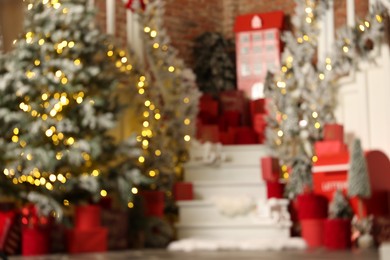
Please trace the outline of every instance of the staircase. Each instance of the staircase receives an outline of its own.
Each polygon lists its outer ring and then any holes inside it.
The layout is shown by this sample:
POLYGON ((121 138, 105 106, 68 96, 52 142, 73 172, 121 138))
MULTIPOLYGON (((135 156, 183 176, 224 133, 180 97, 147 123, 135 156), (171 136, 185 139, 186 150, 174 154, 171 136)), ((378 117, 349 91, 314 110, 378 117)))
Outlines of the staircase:
POLYGON ((193 183, 194 200, 177 202, 179 209, 179 222, 176 224, 178 239, 186 239, 229 240, 233 241, 244 240, 281 240, 290 238, 291 221, 287 208, 288 200, 267 199, 266 185, 261 176, 261 158, 271 154, 265 145, 237 145, 225 146, 207 143, 203 145, 197 142, 191 150, 191 160, 186 164, 185 181, 193 183))

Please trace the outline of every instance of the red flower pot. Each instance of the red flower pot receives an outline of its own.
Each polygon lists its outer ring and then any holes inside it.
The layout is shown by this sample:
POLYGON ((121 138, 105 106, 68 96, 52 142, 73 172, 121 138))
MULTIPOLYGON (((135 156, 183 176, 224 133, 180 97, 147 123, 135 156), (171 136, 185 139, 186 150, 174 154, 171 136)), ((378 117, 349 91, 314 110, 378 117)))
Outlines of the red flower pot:
POLYGON ((328 249, 337 250, 346 249, 351 247, 351 219, 326 219, 324 225, 324 246, 328 249))
POLYGON ((322 219, 305 219, 300 221, 302 230, 301 233, 302 237, 306 242, 309 248, 312 248, 319 247, 323 246, 324 230, 324 220, 322 219))

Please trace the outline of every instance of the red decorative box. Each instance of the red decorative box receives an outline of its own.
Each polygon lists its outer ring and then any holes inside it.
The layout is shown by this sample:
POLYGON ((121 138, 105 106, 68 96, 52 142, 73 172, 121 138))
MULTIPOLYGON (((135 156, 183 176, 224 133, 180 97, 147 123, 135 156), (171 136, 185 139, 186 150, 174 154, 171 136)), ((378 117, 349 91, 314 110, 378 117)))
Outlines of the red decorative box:
POLYGON ((233 111, 226 111, 222 113, 218 120, 219 124, 219 130, 221 131, 225 131, 230 127, 238 127, 240 124, 241 116, 239 112, 240 111, 235 111, 231 110, 233 111))
POLYGON ((224 145, 230 145, 235 144, 235 136, 234 132, 230 131, 226 132, 221 132, 219 133, 220 139, 219 141, 224 145))
POLYGON ((323 135, 323 139, 329 141, 340 141, 338 142, 344 143, 344 132, 343 125, 337 124, 327 124, 325 125, 324 126, 323 135))
POLYGON ((323 219, 327 218, 328 214, 328 203, 327 199, 323 196, 311 193, 306 193, 308 194, 302 194, 297 196, 297 198, 298 216, 299 220, 314 219, 323 219))
POLYGON ((49 245, 48 232, 49 231, 35 227, 33 228, 23 228, 22 231, 22 255, 25 256, 44 255, 49 253, 49 245))
POLYGON ((248 127, 239 127, 235 128, 235 136, 236 144, 254 144, 258 143, 258 137, 257 135, 252 128, 248 127))
POLYGON ((318 157, 321 156, 334 155, 342 153, 348 153, 348 149, 347 145, 337 140, 332 140, 328 141, 319 141, 315 142, 314 147, 315 145, 315 153, 318 157))
POLYGON ((140 194, 143 197, 145 205, 145 214, 146 216, 150 216, 163 217, 164 213, 165 201, 164 193, 161 191, 141 191, 140 194))
POLYGON ((129 222, 129 216, 128 211, 116 210, 102 210, 102 225, 107 228, 108 232, 107 244, 108 250, 124 250, 128 248, 129 228, 128 230, 129 222))
POLYGON ((224 91, 220 93, 220 102, 222 114, 223 113, 227 111, 237 111, 240 113, 241 117, 241 124, 239 125, 250 125, 249 110, 249 106, 247 98, 245 96, 244 92, 239 90, 227 90, 229 91, 224 91))
POLYGON ((253 116, 253 128, 255 131, 255 132, 263 134, 267 125, 266 119, 267 115, 265 114, 257 114, 253 116))
POLYGON ((253 118, 256 114, 265 114, 266 112, 266 100, 265 98, 261 98, 259 99, 251 100, 249 104, 250 106, 250 112, 253 118))
POLYGON ((107 242, 108 232, 106 228, 98 227, 98 228, 79 230, 76 229, 68 230, 67 235, 67 240, 68 252, 72 254, 84 253, 93 252, 102 252, 107 251, 107 242))
POLYGON ((306 242, 309 248, 321 247, 323 245, 324 239, 324 219, 303 219, 305 220, 300 220, 301 228, 301 235, 302 237, 306 242))
POLYGON ((284 189, 285 185, 283 183, 267 181, 266 183, 267 185, 267 197, 268 199, 272 198, 276 198, 280 199, 284 198, 284 189))
POLYGON ((326 219, 324 225, 324 245, 327 249, 338 250, 346 249, 351 247, 351 219, 326 219))
POLYGON ((200 98, 199 103, 199 111, 198 116, 204 124, 210 124, 215 123, 216 120, 218 116, 219 110, 219 106, 218 101, 214 100, 211 96, 207 95, 204 95, 200 98))
POLYGON ((193 200, 193 195, 194 197, 193 191, 193 187, 192 183, 188 182, 176 182, 174 185, 173 190, 173 194, 174 198, 176 201, 185 200, 193 200))
POLYGON ((197 130, 197 136, 198 140, 205 142, 211 142, 215 143, 219 142, 219 130, 218 125, 200 125, 197 130))
POLYGON ((97 228, 101 226, 101 210, 100 206, 96 205, 81 205, 76 207, 75 214, 75 229, 92 229, 97 228))
POLYGON ((264 157, 260 159, 261 163, 262 177, 264 180, 271 182, 276 182, 279 180, 281 172, 281 168, 280 168, 278 159, 277 158, 269 157, 264 157))

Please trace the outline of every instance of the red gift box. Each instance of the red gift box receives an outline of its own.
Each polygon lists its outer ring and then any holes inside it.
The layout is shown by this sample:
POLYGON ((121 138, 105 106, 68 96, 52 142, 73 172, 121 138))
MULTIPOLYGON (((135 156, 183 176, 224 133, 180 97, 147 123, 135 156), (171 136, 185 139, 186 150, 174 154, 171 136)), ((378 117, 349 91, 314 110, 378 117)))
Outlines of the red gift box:
POLYGON ((301 194, 297 196, 297 198, 298 216, 299 220, 312 219, 323 219, 327 218, 328 212, 328 203, 327 199, 323 196, 311 193, 306 193, 308 194, 301 194))
POLYGON ((236 144, 254 144, 258 143, 258 137, 257 135, 252 128, 248 127, 238 127, 236 128, 235 129, 234 127, 236 144))
POLYGON ((226 111, 222 113, 222 114, 219 118, 219 130, 221 131, 225 131, 230 127, 238 127, 240 123, 240 118, 241 116, 239 112, 237 111, 226 111))
POLYGON ((224 145, 230 145, 235 144, 235 136, 234 132, 230 131, 226 132, 220 132, 219 135, 220 139, 220 143, 222 143, 224 145))
POLYGON ((164 193, 161 191, 141 191, 140 194, 143 197, 145 205, 145 214, 146 216, 150 216, 163 217, 165 204, 164 193))
POLYGON ((245 96, 244 92, 239 90, 227 90, 229 91, 225 91, 221 92, 219 96, 220 100, 221 110, 222 112, 234 110, 239 112, 241 116, 241 125, 250 125, 249 108, 248 100, 245 96))
POLYGON ((197 139, 203 142, 210 142, 215 143, 219 142, 219 130, 218 125, 199 125, 197 131, 197 139))
POLYGON ((342 153, 346 153, 348 152, 348 148, 347 145, 337 140, 331 140, 329 141, 319 141, 315 142, 314 147, 315 145, 315 153, 318 157, 321 156, 334 155, 342 153))
POLYGON ((108 250, 123 250, 128 248, 128 239, 129 235, 128 233, 129 219, 129 215, 127 211, 117 210, 102 210, 102 225, 108 230, 107 245, 108 250))
POLYGON ((264 180, 272 182, 276 182, 279 180, 281 172, 281 168, 280 168, 278 159, 277 158, 269 157, 264 157, 260 159, 261 163, 262 177, 264 180))
POLYGON ((323 139, 329 141, 338 141, 342 143, 344 143, 344 132, 343 125, 337 124, 325 124, 324 126, 323 135, 323 139))
POLYGON ((100 206, 96 205, 81 205, 76 207, 75 214, 75 228, 78 229, 92 229, 97 228, 101 226, 101 210, 100 206))
POLYGON ((48 231, 37 227, 32 227, 34 228, 23 228, 22 231, 22 255, 25 256, 44 255, 49 253, 49 248, 48 231))
POLYGON ((199 111, 198 116, 204 124, 210 124, 215 123, 216 119, 218 116, 219 110, 219 106, 218 101, 214 100, 211 96, 207 95, 202 95, 202 96, 199 101, 199 111))
POLYGON ((250 108, 250 112, 253 118, 256 114, 265 114, 266 112, 266 99, 262 98, 260 99, 252 100, 249 102, 250 108))
POLYGON ((350 248, 351 246, 351 219, 327 219, 324 223, 324 246, 328 249, 338 250, 350 248))
POLYGON ((193 200, 193 187, 192 183, 188 182, 176 182, 174 185, 173 190, 173 194, 174 198, 176 201, 183 200, 193 200))
POLYGON ((257 114, 253 116, 253 128, 255 131, 256 132, 260 134, 261 133, 263 134, 267 125, 266 119, 267 115, 265 114, 257 114))
POLYGON ((274 182, 268 181, 266 182, 267 186, 267 197, 268 199, 272 198, 276 198, 280 199, 284 198, 284 184, 279 182, 274 182))
POLYGON ((95 252, 102 252, 107 251, 107 240, 108 232, 106 228, 99 227, 97 228, 86 229, 80 230, 76 229, 68 230, 67 235, 67 242, 68 252, 72 254, 84 253, 95 252))
POLYGON ((324 219, 305 219, 300 221, 301 227, 301 233, 302 237, 306 242, 309 248, 320 247, 323 245, 324 237, 324 219))

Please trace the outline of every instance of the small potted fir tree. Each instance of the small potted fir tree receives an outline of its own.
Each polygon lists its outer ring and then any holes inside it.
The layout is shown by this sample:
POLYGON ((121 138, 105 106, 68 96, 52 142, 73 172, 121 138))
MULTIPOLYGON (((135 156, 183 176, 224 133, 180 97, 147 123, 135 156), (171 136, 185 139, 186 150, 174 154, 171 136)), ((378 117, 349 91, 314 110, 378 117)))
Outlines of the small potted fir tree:
POLYGON ((349 248, 351 245, 351 219, 353 215, 353 212, 351 207, 342 190, 336 190, 333 199, 329 206, 329 218, 325 221, 324 226, 324 244, 326 248, 336 250, 349 248))

